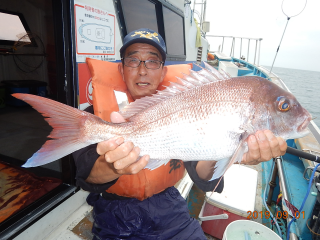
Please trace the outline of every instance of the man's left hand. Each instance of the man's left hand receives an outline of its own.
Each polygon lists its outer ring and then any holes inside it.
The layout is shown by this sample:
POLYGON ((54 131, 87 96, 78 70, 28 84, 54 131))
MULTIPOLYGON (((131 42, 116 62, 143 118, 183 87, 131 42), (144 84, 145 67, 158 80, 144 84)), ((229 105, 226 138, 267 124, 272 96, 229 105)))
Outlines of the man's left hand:
POLYGON ((248 152, 244 154, 241 163, 247 165, 255 165, 267 161, 271 159, 285 154, 287 148, 287 144, 285 140, 279 137, 277 137, 269 130, 262 131, 257 131, 254 135, 250 135, 247 140, 248 146, 248 152))

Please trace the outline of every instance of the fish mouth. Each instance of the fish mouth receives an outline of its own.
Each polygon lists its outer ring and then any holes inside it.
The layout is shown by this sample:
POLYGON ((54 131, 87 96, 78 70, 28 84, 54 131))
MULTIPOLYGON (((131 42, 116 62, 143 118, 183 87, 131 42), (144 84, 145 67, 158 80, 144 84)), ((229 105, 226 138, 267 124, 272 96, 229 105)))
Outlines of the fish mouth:
POLYGON ((309 124, 312 119, 311 116, 308 116, 308 118, 304 120, 304 121, 298 128, 299 133, 301 131, 302 131, 306 130, 309 124))

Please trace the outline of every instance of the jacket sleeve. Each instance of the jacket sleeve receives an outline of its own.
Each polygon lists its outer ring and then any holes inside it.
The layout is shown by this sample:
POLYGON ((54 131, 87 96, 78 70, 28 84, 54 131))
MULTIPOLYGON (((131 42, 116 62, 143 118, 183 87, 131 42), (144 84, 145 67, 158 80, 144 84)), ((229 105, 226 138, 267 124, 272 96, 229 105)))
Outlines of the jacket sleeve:
MULTIPOLYGON (((187 161, 189 162, 184 162, 185 168, 186 168, 189 175, 192 180, 199 188, 205 192, 211 191, 215 188, 218 183, 219 179, 216 179, 212 181, 208 181, 201 179, 198 175, 196 171, 196 166, 198 162, 196 161, 187 161)), ((224 183, 224 179, 222 178, 218 186, 215 191, 216 192, 220 193, 223 191, 224 183)))
MULTIPOLYGON (((85 181, 88 177, 95 163, 99 156, 99 155, 96 151, 97 144, 93 144, 84 148, 77 151, 76 151, 72 154, 75 162, 76 168, 76 184, 84 190, 91 192, 100 193, 104 192, 106 190, 114 184, 116 183, 117 179, 114 180, 110 182, 103 184, 95 184, 89 183, 85 181)), ((93 107, 88 107, 88 108, 84 110, 91 113, 93 113, 93 107)))

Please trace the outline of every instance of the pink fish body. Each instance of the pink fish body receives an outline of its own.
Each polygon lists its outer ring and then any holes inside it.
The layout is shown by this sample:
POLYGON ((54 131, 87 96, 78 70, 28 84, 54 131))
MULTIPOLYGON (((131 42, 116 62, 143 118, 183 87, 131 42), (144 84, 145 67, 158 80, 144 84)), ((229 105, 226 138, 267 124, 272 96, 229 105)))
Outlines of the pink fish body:
POLYGON ((122 136, 127 141, 131 141, 141 149, 140 155, 150 155, 150 160, 146 168, 154 169, 166 163, 171 159, 180 159, 184 161, 213 160, 218 161, 212 180, 221 177, 230 164, 241 161, 242 155, 247 149, 246 141, 247 136, 259 130, 269 129, 279 136, 285 139, 302 137, 308 133, 307 127, 311 119, 311 115, 298 102, 292 94, 282 89, 273 83, 261 77, 241 77, 231 78, 224 73, 220 73, 207 65, 208 70, 204 69, 198 72, 191 71, 190 75, 185 75, 179 84, 174 83, 165 90, 150 97, 142 98, 127 106, 121 113, 126 119, 127 123, 115 124, 106 122, 94 115, 48 99, 26 94, 12 94, 16 97, 27 102, 37 110, 41 112, 53 129, 49 137, 54 139, 47 141, 41 149, 30 158, 24 166, 31 167, 42 165, 58 159, 77 150, 94 143, 101 142, 116 136, 122 136))

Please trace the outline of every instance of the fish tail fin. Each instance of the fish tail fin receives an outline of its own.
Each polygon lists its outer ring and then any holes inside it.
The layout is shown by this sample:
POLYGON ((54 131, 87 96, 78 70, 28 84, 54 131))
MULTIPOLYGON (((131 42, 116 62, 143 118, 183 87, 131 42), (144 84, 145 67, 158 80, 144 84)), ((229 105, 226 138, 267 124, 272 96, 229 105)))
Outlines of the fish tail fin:
POLYGON ((28 94, 14 93, 13 96, 28 103, 35 109, 45 117, 45 119, 53 129, 48 137, 53 139, 47 140, 43 146, 22 166, 25 167, 34 167, 46 164, 65 156, 77 150, 92 144, 90 141, 84 141, 84 137, 80 130, 85 118, 90 118, 90 115, 94 116, 94 115, 52 100, 38 96, 28 94))

